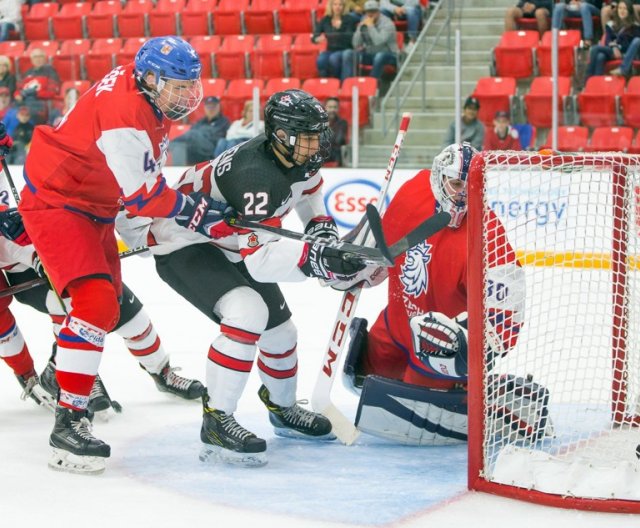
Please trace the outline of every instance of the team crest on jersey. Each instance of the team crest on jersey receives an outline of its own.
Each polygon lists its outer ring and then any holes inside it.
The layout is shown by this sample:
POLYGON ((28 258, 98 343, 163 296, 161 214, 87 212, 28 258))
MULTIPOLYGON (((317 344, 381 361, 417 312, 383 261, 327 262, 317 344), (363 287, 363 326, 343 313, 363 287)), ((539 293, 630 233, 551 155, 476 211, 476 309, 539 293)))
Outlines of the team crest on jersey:
POLYGON ((402 283, 405 294, 415 297, 417 297, 427 291, 428 281, 427 266, 432 257, 431 253, 432 245, 425 242, 422 243, 410 249, 406 253, 405 260, 401 267, 400 279, 402 283))
POLYGON ((252 247, 250 248, 256 247, 259 245, 258 236, 256 233, 250 233, 248 237, 248 241, 247 243, 248 247, 252 247))

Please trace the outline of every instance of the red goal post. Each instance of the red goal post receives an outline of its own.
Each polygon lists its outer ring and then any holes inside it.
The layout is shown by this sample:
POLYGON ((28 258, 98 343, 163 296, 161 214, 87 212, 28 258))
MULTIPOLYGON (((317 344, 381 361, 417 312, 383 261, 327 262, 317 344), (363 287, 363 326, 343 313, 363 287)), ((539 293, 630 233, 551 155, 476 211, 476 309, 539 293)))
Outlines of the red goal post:
POLYGON ((640 513, 640 463, 635 450, 640 441, 640 230, 640 157, 618 153, 580 154, 551 154, 511 152, 483 152, 475 156, 470 168, 468 221, 469 393, 469 488, 551 506, 611 512, 640 513), (497 214, 525 272, 524 321, 513 348, 489 366, 485 360, 493 328, 484 299, 488 288, 487 273, 488 210, 497 214), (550 421, 543 437, 525 434, 523 422, 503 413, 488 397, 496 374, 532 380, 549 397, 535 406, 514 394, 504 396, 519 417, 543 411, 550 421))

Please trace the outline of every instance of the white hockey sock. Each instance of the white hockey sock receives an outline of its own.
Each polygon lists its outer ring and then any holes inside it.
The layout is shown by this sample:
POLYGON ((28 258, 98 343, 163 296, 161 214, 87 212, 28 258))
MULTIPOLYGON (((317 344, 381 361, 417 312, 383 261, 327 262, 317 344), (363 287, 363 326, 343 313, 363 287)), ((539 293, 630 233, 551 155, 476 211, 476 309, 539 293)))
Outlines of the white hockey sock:
POLYGON ((160 339, 144 309, 141 309, 131 320, 115 331, 123 338, 128 349, 148 372, 156 374, 160 372, 164 366, 168 363, 169 357, 162 346, 160 339))

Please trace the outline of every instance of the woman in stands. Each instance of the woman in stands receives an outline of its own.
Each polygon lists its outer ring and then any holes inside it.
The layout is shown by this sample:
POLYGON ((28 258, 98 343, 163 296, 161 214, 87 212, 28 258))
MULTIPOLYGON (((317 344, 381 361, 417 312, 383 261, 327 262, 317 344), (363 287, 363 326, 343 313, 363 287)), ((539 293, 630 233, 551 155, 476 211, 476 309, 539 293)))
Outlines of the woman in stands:
POLYGON ((353 75, 354 61, 354 51, 352 45, 352 39, 356 26, 356 20, 348 14, 348 9, 345 8, 345 0, 331 0, 327 6, 326 15, 318 22, 316 31, 311 39, 315 43, 327 42, 327 49, 319 54, 317 61, 318 70, 321 77, 335 77, 343 80, 353 75))

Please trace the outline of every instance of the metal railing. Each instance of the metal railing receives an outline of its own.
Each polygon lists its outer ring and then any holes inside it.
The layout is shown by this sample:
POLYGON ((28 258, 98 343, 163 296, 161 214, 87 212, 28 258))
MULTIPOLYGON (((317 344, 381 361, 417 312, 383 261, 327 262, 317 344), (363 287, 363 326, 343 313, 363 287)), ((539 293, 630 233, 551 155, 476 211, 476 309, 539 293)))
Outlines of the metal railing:
POLYGON ((399 70, 387 93, 383 98, 380 104, 380 111, 382 115, 382 131, 385 137, 390 129, 397 129, 402 113, 402 109, 413 88, 420 78, 422 90, 422 110, 426 110, 426 65, 435 50, 445 48, 448 53, 448 61, 452 60, 453 45, 452 40, 452 22, 456 8, 456 0, 440 0, 431 11, 425 24, 417 39, 416 44, 410 51, 403 61, 399 70), (432 43, 423 55, 413 75, 409 79, 404 77, 410 66, 416 68, 416 62, 412 60, 427 37, 433 35, 433 30, 435 30, 432 43), (439 25, 436 30, 436 18, 441 11, 446 13, 444 20, 438 19, 439 25), (395 112, 392 118, 388 119, 387 112, 394 103, 395 112), (408 82, 405 90, 401 93, 401 82, 408 82), (443 47, 441 43, 441 38, 445 42, 443 47))

